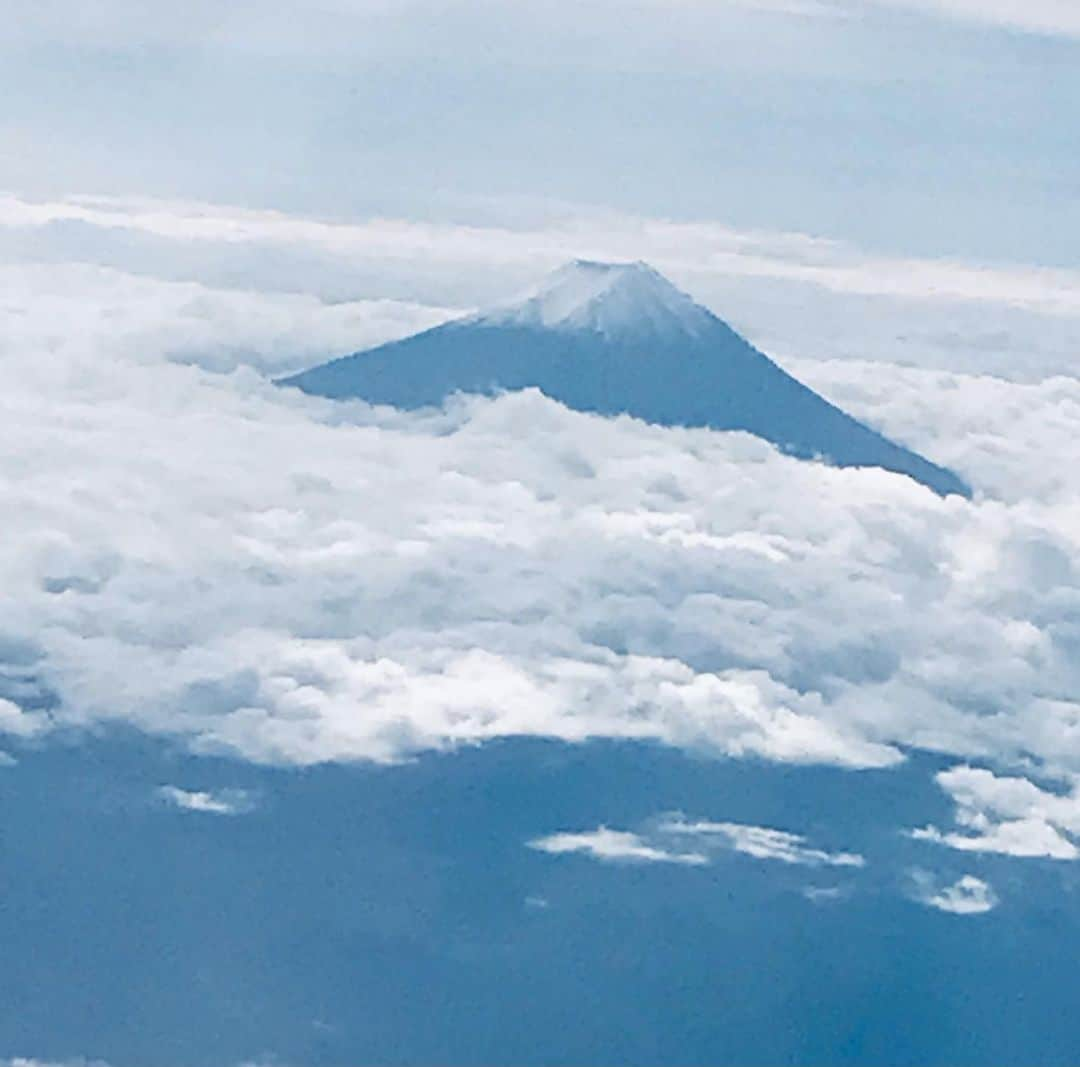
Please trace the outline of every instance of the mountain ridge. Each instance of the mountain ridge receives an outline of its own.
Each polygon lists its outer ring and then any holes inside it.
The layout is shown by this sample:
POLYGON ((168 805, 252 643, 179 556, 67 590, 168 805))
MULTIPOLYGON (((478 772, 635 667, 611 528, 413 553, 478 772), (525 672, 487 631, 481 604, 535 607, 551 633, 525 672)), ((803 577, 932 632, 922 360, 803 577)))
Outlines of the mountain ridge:
POLYGON ((628 414, 656 424, 751 432, 797 458, 830 462, 841 467, 877 467, 912 477, 938 494, 970 496, 970 490, 955 474, 879 434, 809 389, 647 264, 576 260, 559 269, 523 297, 404 338, 331 361, 279 381, 314 395, 337 399, 354 398, 406 408, 437 406, 455 393, 491 393, 534 387, 571 408, 606 415, 628 414))

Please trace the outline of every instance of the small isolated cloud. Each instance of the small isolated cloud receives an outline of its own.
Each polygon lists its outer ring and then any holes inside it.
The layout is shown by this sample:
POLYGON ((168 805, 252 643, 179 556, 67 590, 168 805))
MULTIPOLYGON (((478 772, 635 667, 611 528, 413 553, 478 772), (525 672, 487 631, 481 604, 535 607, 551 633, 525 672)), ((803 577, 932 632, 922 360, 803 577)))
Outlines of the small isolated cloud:
POLYGON ((527 842, 530 848, 556 855, 580 853, 603 862, 665 863, 699 866, 709 861, 705 855, 695 852, 678 852, 649 844, 640 835, 630 832, 613 830, 601 825, 594 831, 557 833, 527 842))
POLYGON ((183 811, 229 816, 243 814, 253 811, 255 800, 252 794, 246 790, 230 789, 215 791, 195 791, 187 790, 171 785, 161 786, 157 793, 168 804, 183 811))
POLYGON ((679 816, 653 820, 636 832, 613 830, 603 825, 594 831, 557 833, 528 842, 529 846, 552 854, 583 853, 599 860, 616 861, 664 862, 700 866, 711 862, 712 854, 720 850, 741 852, 757 859, 777 860, 784 863, 811 866, 863 867, 863 856, 846 852, 832 853, 808 846, 803 836, 784 831, 742 824, 702 821, 690 822, 679 816))
POLYGON ((55 1060, 44 1060, 31 1057, 16 1057, 9 1059, 0 1059, 0 1067, 110 1067, 105 1061, 95 1060, 88 1060, 80 1058, 59 1061, 55 1060))
POLYGON ((821 904, 837 901, 850 896, 852 891, 850 886, 830 886, 826 887, 816 886, 806 886, 801 891, 803 897, 812 903, 821 904))
POLYGON ((1070 793, 1058 794, 1045 791, 1024 777, 998 777, 989 770, 967 766, 958 766, 936 775, 936 781, 952 798, 956 805, 955 817, 957 829, 944 831, 932 825, 909 832, 914 839, 932 842, 962 851, 996 853, 1018 857, 1038 857, 1062 860, 1076 860, 1080 852, 1073 839, 1080 834, 1080 794, 1075 786, 1070 793))
POLYGON ((705 840, 710 839, 723 841, 732 849, 759 859, 768 859, 790 864, 813 866, 860 867, 865 865, 864 857, 858 854, 845 852, 832 853, 808 846, 803 836, 785 831, 764 827, 728 822, 689 822, 676 819, 662 823, 660 829, 662 833, 705 840))
POLYGON ((915 872, 916 899, 926 905, 951 914, 964 915, 983 914, 997 906, 998 899, 990 884, 972 875, 964 875, 951 885, 939 886, 933 877, 925 872, 915 872))

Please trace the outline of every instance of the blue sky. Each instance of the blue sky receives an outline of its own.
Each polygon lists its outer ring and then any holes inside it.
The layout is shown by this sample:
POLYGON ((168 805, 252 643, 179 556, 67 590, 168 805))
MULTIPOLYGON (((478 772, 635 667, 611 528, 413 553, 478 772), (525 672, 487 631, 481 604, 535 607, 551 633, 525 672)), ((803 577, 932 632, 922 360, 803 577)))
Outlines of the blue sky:
POLYGON ((0 1064, 159 1067, 373 1063, 1071 1064, 1078 1039, 1070 1007, 1080 846, 1080 490, 1074 453, 1080 433, 1080 221, 1070 105, 1080 90, 1080 13, 1070 0, 583 0, 579 3, 424 0, 157 4, 18 3, 0 29, 0 475, 5 547, 0 566, 0 1064), (875 428, 962 476, 974 497, 941 499, 899 475, 798 461, 751 437, 575 413, 536 393, 466 398, 420 413, 305 397, 271 380, 503 300, 574 258, 648 261, 817 391, 875 428))

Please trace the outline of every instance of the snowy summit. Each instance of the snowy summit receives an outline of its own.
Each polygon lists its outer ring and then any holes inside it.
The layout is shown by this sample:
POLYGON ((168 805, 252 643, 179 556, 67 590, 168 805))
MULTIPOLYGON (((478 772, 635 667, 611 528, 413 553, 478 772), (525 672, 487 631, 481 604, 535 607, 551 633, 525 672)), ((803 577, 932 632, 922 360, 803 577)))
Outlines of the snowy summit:
POLYGON ((518 325, 559 330, 590 331, 611 339, 635 337, 672 340, 679 337, 695 338, 703 335, 715 321, 715 317, 644 262, 608 263, 579 259, 567 264, 550 275, 538 286, 523 297, 471 318, 473 323, 496 326, 518 325))

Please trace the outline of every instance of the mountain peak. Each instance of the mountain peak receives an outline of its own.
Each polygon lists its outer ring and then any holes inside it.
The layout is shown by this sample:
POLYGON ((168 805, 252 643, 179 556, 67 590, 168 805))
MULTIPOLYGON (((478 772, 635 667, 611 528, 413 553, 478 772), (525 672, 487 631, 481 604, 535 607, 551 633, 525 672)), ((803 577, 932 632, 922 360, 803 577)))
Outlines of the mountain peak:
POLYGON ((577 259, 559 268, 522 297, 469 320, 473 324, 500 326, 529 326, 564 331, 597 333, 609 339, 668 340, 680 337, 697 337, 716 321, 714 317, 645 262, 605 262, 577 259))
POLYGON ((360 397, 369 401, 413 409, 441 404, 456 393, 486 393, 533 388, 576 410, 608 415, 627 414, 658 425, 700 427, 753 433, 793 455, 811 459, 824 457, 841 466, 874 466, 909 475, 939 493, 971 493, 957 476, 877 434, 801 384, 719 319, 644 263, 608 263, 578 260, 557 269, 526 297, 478 315, 448 322, 411 337, 323 364, 285 380, 309 393, 336 398, 360 397))

